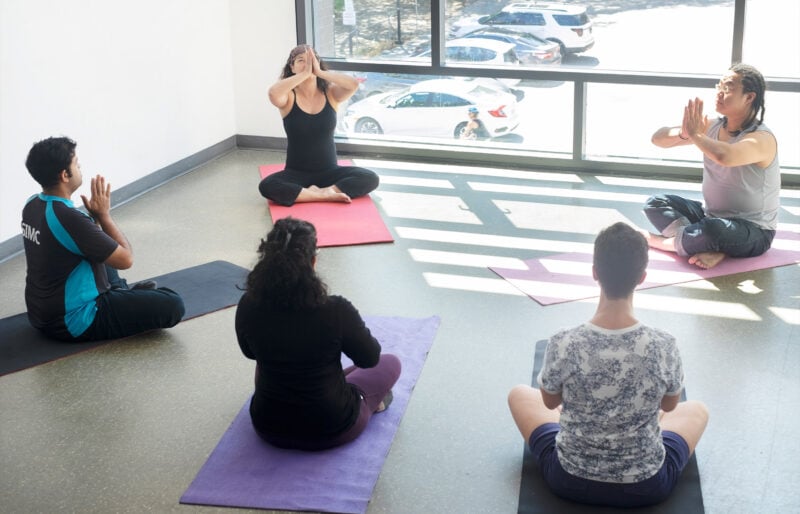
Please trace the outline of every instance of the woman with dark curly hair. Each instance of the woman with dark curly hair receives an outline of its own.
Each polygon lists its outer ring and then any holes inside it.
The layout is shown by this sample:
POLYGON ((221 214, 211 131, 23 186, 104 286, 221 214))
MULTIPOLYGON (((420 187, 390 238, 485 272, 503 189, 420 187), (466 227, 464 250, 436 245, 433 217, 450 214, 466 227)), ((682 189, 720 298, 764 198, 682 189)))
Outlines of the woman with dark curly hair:
POLYGON ((329 70, 309 45, 299 45, 291 51, 279 80, 269 90, 269 101, 279 109, 287 137, 287 153, 285 169, 263 179, 259 185, 259 191, 264 197, 282 205, 290 206, 297 202, 349 202, 354 198, 366 195, 378 186, 379 178, 373 171, 364 168, 338 165, 334 137, 339 105, 349 99, 358 89, 358 82, 352 76, 329 70))
POLYGON ((371 334, 355 307, 343 297, 327 294, 326 286, 316 273, 316 230, 312 224, 298 219, 287 218, 277 221, 259 248, 260 259, 248 276, 246 290, 238 305, 235 324, 239 344, 245 356, 256 360, 255 391, 249 408, 255 432, 273 446, 311 451, 335 447, 354 440, 365 428, 372 414, 386 408, 391 400, 391 389, 399 377, 401 368, 400 360, 392 354, 381 354, 381 346, 371 334), (356 364, 343 370, 341 363, 342 352, 356 364))

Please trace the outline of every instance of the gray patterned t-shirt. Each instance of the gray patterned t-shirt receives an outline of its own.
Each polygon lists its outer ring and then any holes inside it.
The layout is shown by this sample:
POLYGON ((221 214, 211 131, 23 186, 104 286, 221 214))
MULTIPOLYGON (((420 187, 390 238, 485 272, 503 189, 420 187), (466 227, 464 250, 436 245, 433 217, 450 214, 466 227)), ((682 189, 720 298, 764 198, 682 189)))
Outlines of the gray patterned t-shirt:
POLYGON ((662 396, 680 394, 683 382, 682 364, 674 338, 669 333, 639 324, 624 329, 609 330, 587 323, 578 327, 560 332, 551 337, 546 350, 544 366, 538 378, 539 386, 546 392, 562 395, 563 409, 560 420, 561 428, 556 439, 558 457, 563 468, 572 475, 596 481, 623 483, 639 482, 653 476, 661 467, 664 457, 664 449, 657 417, 662 396))

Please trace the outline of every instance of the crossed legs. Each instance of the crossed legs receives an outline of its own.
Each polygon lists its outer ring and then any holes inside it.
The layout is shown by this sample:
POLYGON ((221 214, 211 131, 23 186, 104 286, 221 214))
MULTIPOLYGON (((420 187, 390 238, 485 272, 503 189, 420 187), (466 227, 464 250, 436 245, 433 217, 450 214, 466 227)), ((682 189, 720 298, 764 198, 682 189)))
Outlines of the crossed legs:
POLYGON ((643 233, 650 247, 666 251, 674 252, 687 257, 689 263, 705 269, 714 267, 727 257, 751 257, 761 255, 769 249, 775 232, 764 228, 750 221, 737 218, 721 218, 706 215, 700 202, 686 199, 676 195, 663 194, 650 197, 644 207, 644 213, 660 234, 643 233))
MULTIPOLYGON (((545 423, 558 423, 560 418, 560 407, 552 410, 545 406, 539 390, 527 385, 517 385, 510 392, 508 396, 508 404, 513 418, 521 434, 527 443, 534 430, 545 423)), ((681 436, 689 446, 690 454, 693 453, 706 427, 709 417, 707 407, 700 401, 686 401, 678 404, 674 410, 667 412, 661 412, 659 422, 662 430, 674 432, 681 436)))

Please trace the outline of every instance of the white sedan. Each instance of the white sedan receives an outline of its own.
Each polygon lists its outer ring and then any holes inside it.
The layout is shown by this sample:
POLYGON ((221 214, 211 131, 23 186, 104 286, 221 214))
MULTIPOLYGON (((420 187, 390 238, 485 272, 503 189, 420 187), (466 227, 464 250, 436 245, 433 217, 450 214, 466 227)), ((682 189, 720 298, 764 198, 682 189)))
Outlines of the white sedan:
POLYGON ((345 130, 352 133, 389 134, 424 137, 457 138, 469 120, 468 109, 473 106, 479 110, 479 116, 491 138, 513 132, 519 123, 516 97, 512 94, 477 83, 450 79, 438 79, 420 82, 403 91, 386 93, 372 96, 353 104, 347 108, 344 117, 345 130))

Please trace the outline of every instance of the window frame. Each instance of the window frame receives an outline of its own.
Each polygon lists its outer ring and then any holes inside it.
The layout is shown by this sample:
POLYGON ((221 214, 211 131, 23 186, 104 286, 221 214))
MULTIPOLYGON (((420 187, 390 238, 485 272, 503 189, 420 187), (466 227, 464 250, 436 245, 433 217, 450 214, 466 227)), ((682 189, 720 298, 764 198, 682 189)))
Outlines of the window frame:
MULTIPOLYGON (((590 84, 617 84, 651 86, 713 88, 719 81, 718 75, 645 72, 630 72, 574 68, 540 69, 482 66, 478 68, 460 63, 445 63, 445 0, 431 0, 431 64, 419 63, 325 59, 331 69, 344 72, 365 72, 413 74, 427 76, 455 75, 473 77, 506 78, 573 82, 572 143, 570 156, 554 157, 528 150, 478 149, 450 146, 441 143, 426 145, 418 143, 365 140, 354 137, 337 137, 337 148, 346 154, 370 156, 379 153, 385 158, 427 162, 445 162, 497 167, 502 166, 532 169, 546 168, 557 171, 604 173, 682 179, 699 181, 699 163, 654 162, 650 160, 594 160, 586 156, 586 125, 587 89, 590 84)), ((741 61, 744 36, 746 0, 735 0, 731 54, 731 64, 741 61)), ((295 0, 297 43, 313 40, 312 0, 295 0)), ((766 78, 769 91, 800 93, 800 78, 766 78)), ((800 167, 782 165, 784 186, 800 187, 800 167)))

